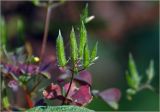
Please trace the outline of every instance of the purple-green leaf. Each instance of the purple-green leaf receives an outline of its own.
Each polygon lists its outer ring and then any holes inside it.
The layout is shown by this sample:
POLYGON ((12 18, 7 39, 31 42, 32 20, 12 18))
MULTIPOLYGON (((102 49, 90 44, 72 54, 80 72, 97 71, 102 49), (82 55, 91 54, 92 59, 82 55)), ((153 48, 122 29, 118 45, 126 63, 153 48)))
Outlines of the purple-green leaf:
POLYGON ((118 108, 118 101, 120 100, 121 94, 120 90, 116 88, 111 88, 109 89, 108 89, 99 93, 99 96, 110 106, 114 109, 117 110, 118 108))
POLYGON ((91 85, 92 84, 92 80, 91 73, 86 70, 82 71, 75 77, 75 80, 81 83, 83 83, 91 85))

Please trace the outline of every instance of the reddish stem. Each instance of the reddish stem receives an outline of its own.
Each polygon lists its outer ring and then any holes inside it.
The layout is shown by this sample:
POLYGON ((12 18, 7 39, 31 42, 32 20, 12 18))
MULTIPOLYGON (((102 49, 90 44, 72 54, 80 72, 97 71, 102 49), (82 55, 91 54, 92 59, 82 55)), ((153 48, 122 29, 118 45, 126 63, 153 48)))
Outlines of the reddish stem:
POLYGON ((69 87, 66 94, 64 99, 62 103, 62 105, 65 104, 67 97, 71 88, 71 86, 73 82, 74 76, 74 72, 72 71, 71 70, 72 74, 70 82, 69 87))
POLYGON ((33 103, 29 95, 26 93, 25 98, 30 109, 31 108, 33 107, 33 103))

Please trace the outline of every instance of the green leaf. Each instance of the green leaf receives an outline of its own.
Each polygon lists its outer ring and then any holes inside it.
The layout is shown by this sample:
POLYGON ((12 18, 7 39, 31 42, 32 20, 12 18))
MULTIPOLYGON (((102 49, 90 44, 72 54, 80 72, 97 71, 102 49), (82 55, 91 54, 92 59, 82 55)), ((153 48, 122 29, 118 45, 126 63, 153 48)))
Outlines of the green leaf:
POLYGON ((62 3, 63 3, 67 0, 59 0, 61 4, 62 3))
POLYGON ((87 109, 87 108, 75 106, 68 105, 64 105, 62 106, 40 106, 32 108, 26 111, 27 112, 95 112, 95 111, 87 109))
POLYGON ((87 43, 84 48, 83 62, 83 67, 86 68, 88 67, 90 63, 90 58, 89 60, 90 56, 89 57, 90 53, 89 55, 89 49, 87 43))
POLYGON ((32 0, 32 3, 36 6, 38 6, 40 3, 40 1, 38 0, 32 0))
POLYGON ((59 33, 56 43, 57 55, 59 66, 64 67, 67 63, 66 57, 65 56, 64 45, 62 36, 60 31, 59 29, 59 33))
POLYGON ((79 56, 81 60, 83 56, 84 45, 85 46, 87 39, 87 32, 84 24, 82 20, 82 22, 80 30, 80 39, 79 52, 79 56))
POLYGON ((2 98, 2 102, 5 109, 6 107, 6 109, 9 108, 10 105, 9 100, 7 96, 5 96, 2 98))
POLYGON ((146 72, 147 76, 149 82, 151 82, 152 78, 153 80, 154 74, 154 62, 155 61, 151 60, 149 66, 149 67, 146 72))
POLYGON ((137 71, 135 63, 133 58, 131 54, 129 56, 129 68, 132 79, 133 80, 134 80, 137 86, 138 86, 140 82, 140 78, 138 74, 138 71, 137 71))
POLYGON ((97 57, 97 51, 98 43, 97 41, 91 53, 91 61, 95 61, 97 57))
POLYGON ((76 38, 74 30, 74 28, 72 28, 72 30, 70 34, 70 38, 71 52, 70 50, 71 54, 72 61, 75 65, 76 60, 77 62, 78 56, 78 50, 77 45, 76 38))
POLYGON ((1 16, 0 18, 0 29, 1 27, 0 34, 0 46, 6 46, 7 42, 7 36, 6 29, 6 25, 5 21, 1 16))

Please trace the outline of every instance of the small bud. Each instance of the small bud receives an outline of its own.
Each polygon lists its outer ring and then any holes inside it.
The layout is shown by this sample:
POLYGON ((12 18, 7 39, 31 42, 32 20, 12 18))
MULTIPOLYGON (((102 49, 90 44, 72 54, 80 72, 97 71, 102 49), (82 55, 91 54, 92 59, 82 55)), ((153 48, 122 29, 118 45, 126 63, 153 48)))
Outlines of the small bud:
POLYGON ((37 62, 41 61, 40 60, 39 57, 34 57, 34 61, 37 62))
POLYGON ((132 95, 133 95, 137 92, 135 90, 131 89, 127 89, 127 94, 132 95))
POLYGON ((130 102, 132 100, 132 96, 128 95, 127 94, 127 98, 130 102))

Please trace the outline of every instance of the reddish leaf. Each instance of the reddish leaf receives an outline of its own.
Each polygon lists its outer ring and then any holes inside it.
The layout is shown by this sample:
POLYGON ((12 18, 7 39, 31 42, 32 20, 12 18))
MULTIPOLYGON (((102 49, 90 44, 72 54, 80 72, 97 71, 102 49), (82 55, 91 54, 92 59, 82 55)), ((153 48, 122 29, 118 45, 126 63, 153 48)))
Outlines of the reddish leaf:
POLYGON ((113 108, 116 109, 118 109, 118 101, 120 100, 121 94, 120 90, 116 88, 111 88, 109 89, 108 89, 104 91, 99 93, 99 96, 113 108))
MULTIPOLYGON (((70 90, 68 94, 68 98, 70 99, 70 98, 74 93, 75 95, 75 92, 79 89, 76 87, 76 83, 74 82, 73 81, 70 89, 70 90)), ((70 83, 68 83, 64 85, 64 89, 66 93, 67 92, 69 87, 70 83)))
POLYGON ((92 96, 90 90, 90 86, 86 85, 82 86, 81 86, 77 92, 74 92, 76 93, 71 96, 71 97, 73 101, 77 104, 81 106, 83 106, 87 104, 92 100, 92 96))
MULTIPOLYGON (((90 90, 90 86, 88 85, 83 85, 78 88, 79 87, 77 87, 75 82, 73 82, 71 86, 71 88, 68 95, 67 99, 70 100, 71 100, 71 104, 82 106, 86 105, 87 104, 92 100, 92 96, 90 90)), ((64 87, 65 92, 67 92, 67 91, 69 87, 69 83, 67 83, 64 87)))
POLYGON ((53 99, 59 97, 57 96, 61 96, 61 90, 60 86, 55 84, 51 83, 51 85, 46 88, 43 92, 43 96, 47 99, 53 99))
POLYGON ((90 85, 92 84, 92 80, 91 73, 85 70, 83 71, 81 71, 75 78, 75 80, 81 82, 79 83, 83 82, 81 83, 86 83, 90 85))

